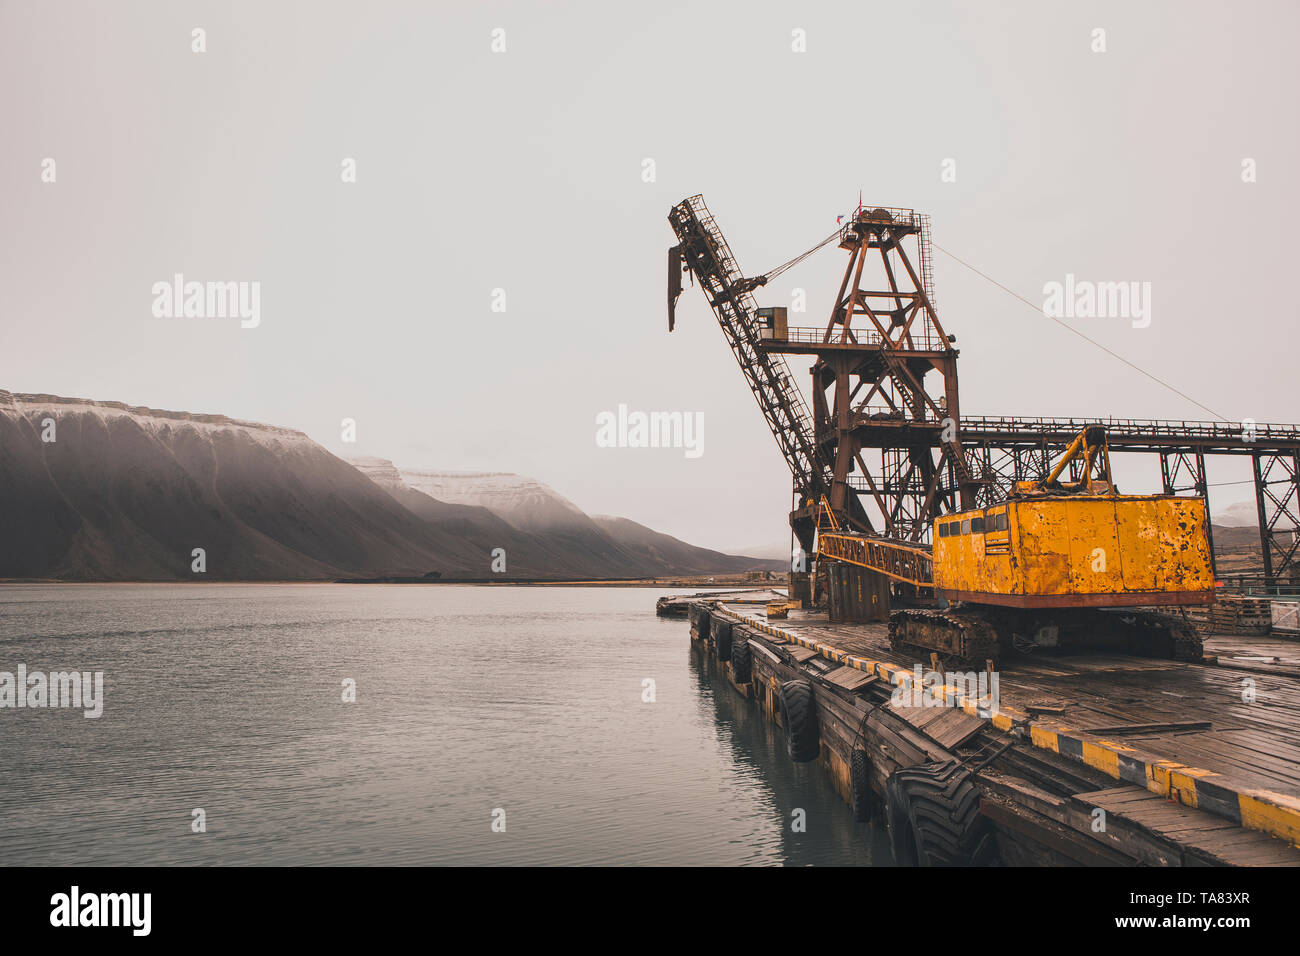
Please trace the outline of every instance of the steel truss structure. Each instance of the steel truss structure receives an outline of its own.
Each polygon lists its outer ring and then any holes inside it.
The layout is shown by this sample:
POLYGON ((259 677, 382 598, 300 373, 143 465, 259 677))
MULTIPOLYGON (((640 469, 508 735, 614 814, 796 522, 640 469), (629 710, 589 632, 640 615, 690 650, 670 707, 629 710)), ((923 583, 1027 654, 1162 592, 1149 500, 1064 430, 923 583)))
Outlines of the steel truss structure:
POLYGON ((928 544, 935 516, 1002 502, 1015 481, 1041 479, 1085 426, 1104 425, 1111 452, 1157 456, 1164 493, 1193 492, 1209 500, 1206 457, 1249 456, 1252 462, 1266 585, 1300 579, 1300 425, 1016 416, 963 416, 959 403, 956 338, 945 331, 934 304, 929 218, 907 208, 861 207, 841 226, 837 243, 849 258, 826 326, 763 332, 752 294, 768 277, 745 278, 702 198, 696 195, 674 207, 668 218, 679 241, 669 255, 670 330, 683 271, 698 280, 793 473, 796 502, 789 519, 803 549, 813 552, 818 504, 824 494, 846 529, 893 542, 899 547, 928 544), (792 377, 784 355, 811 357, 811 413, 792 377))

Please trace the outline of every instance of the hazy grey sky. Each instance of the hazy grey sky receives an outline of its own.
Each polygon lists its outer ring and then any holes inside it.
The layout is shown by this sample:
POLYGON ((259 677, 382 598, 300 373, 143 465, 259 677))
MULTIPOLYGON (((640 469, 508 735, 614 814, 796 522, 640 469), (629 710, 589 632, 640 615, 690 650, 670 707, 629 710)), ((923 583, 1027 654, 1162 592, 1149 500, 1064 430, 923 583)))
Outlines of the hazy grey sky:
MULTIPOLYGON (((782 538, 789 474, 700 293, 687 286, 671 337, 663 313, 667 211, 675 201, 702 191, 748 274, 768 269, 822 239, 858 200, 930 212, 936 241, 1035 302, 1063 276, 1152 282, 1152 325, 1136 330, 1124 319, 1075 320, 1086 332, 1232 419, 1298 421, 1292 276, 1297 249, 1296 3, 472 3, 30 3, 0 2, 0 207, 4 210, 0 387, 229 415, 298 428, 339 454, 377 454, 409 467, 519 471, 545 481, 589 511, 621 514, 700 544, 732 547, 782 538), (151 287, 173 277, 261 282, 261 325, 248 330, 232 319, 155 318, 151 287), (596 414, 619 407, 704 413, 704 453, 596 447, 596 414), (357 420, 357 444, 340 441, 340 419, 357 420), (1241 181, 1244 158, 1256 160, 1258 182, 1241 181), (193 29, 206 30, 206 53, 191 52, 193 29), (341 163, 356 159, 356 183, 341 182, 341 163), (44 159, 56 160, 56 182, 41 182, 44 159), (793 30, 806 30, 806 53, 792 52, 793 30), (956 182, 941 182, 943 160, 955 159, 956 182), (491 311, 495 288, 506 290, 506 312, 491 311), (1092 52, 1094 29, 1105 29, 1106 52, 1092 52), (505 30, 505 53, 491 52, 495 28, 505 30), (644 159, 654 159, 656 181, 642 181, 644 159)), ((964 413, 1208 418, 940 255, 935 262, 938 313, 958 339, 964 413)), ((810 325, 826 321, 845 255, 831 247, 759 294, 762 302, 787 305, 793 287, 807 289, 810 325)), ((1139 491, 1154 478, 1117 459, 1120 488, 1139 491)), ((1213 490, 1216 505, 1250 498, 1249 484, 1213 490)), ((1246 466, 1214 463, 1211 481, 1247 478, 1246 466)))

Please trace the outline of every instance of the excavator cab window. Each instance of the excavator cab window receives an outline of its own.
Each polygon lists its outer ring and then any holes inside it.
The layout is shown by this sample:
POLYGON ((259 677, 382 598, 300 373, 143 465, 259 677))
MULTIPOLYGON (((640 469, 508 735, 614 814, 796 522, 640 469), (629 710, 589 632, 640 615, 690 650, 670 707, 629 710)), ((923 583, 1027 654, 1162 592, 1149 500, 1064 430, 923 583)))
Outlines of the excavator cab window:
POLYGON ((971 531, 971 519, 964 519, 961 523, 961 535, 968 535, 971 531))
POLYGON ((982 534, 985 529, 985 518, 981 516, 971 519, 970 529, 971 533, 982 534))
POLYGON ((950 537, 950 522, 944 522, 939 525, 939 537, 950 537))

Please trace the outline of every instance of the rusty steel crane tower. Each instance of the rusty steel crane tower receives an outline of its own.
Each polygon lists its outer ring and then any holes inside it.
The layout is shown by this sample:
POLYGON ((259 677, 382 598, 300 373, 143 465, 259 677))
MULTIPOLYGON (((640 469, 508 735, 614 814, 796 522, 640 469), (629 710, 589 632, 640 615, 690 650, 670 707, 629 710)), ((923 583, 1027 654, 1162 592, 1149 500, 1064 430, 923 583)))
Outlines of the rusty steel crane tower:
POLYGON ((825 329, 786 329, 785 337, 776 333, 763 344, 768 351, 812 356, 813 410, 818 447, 832 464, 831 509, 865 532, 913 542, 928 540, 934 516, 944 512, 974 506, 978 484, 968 470, 961 440, 956 339, 945 332, 934 306, 929 219, 909 209, 860 207, 843 225, 838 246, 850 255, 825 329))
POLYGON ((824 494, 840 523, 879 536, 915 542, 927 541, 935 515, 975 504, 978 484, 967 468, 961 442, 955 338, 945 333, 934 306, 928 218, 909 209, 860 207, 827 241, 764 275, 745 279, 700 195, 674 206, 668 218, 679 240, 669 255, 669 307, 671 331, 683 270, 699 281, 791 467, 797 500, 790 522, 804 550, 812 552, 818 502, 824 494), (834 306, 824 327, 792 328, 785 308, 756 308, 751 291, 834 240, 849 256, 834 306), (810 413, 792 379, 784 355, 812 356, 812 409, 810 413))

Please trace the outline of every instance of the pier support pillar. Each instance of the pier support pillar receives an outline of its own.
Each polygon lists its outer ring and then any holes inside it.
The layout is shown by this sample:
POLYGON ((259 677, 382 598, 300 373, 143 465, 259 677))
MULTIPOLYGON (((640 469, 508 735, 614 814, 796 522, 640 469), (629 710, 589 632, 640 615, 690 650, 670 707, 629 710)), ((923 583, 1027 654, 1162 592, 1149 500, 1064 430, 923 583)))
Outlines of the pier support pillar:
POLYGON ((791 601, 801 601, 803 607, 809 607, 813 605, 813 600, 811 576, 809 572, 800 572, 790 571, 788 585, 788 596, 791 601))
POLYGON ((888 621, 890 609, 890 598, 889 578, 868 569, 831 561, 828 567, 828 602, 829 618, 832 623, 859 623, 888 621))

